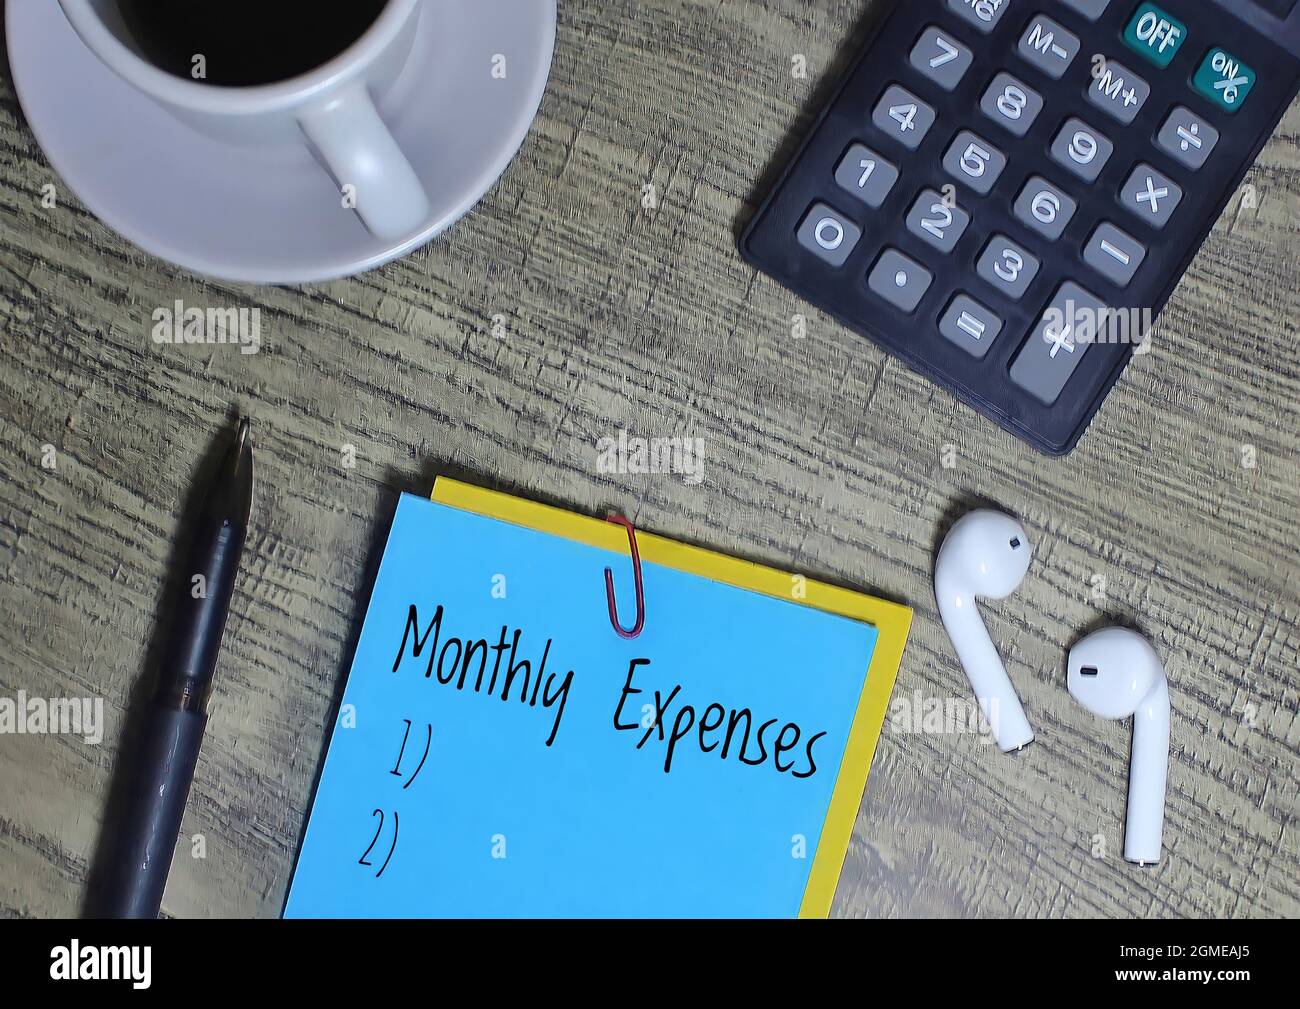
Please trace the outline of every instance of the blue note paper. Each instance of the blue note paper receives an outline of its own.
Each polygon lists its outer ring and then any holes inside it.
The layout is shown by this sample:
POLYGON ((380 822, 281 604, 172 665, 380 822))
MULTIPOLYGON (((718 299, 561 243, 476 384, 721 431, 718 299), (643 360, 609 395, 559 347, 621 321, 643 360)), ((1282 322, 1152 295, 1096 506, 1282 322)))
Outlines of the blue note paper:
POLYGON ((398 506, 337 718, 284 912, 286 917, 795 916, 798 912, 877 635, 872 626, 651 563, 643 563, 646 629, 633 641, 615 635, 606 609, 603 569, 613 568, 624 624, 631 624, 635 605, 629 557, 404 494, 398 506))

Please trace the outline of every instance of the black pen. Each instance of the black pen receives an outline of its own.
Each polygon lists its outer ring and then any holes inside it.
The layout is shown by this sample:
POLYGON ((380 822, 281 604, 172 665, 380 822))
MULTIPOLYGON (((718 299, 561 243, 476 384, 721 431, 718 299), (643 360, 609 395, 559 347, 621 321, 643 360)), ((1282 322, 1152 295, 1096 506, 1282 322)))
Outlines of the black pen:
POLYGON ((207 720, 207 706, 250 515, 253 480, 253 466, 248 420, 244 418, 212 488, 201 506, 193 541, 178 582, 179 595, 138 754, 115 836, 109 839, 111 853, 98 910, 102 916, 118 918, 157 918, 207 720))

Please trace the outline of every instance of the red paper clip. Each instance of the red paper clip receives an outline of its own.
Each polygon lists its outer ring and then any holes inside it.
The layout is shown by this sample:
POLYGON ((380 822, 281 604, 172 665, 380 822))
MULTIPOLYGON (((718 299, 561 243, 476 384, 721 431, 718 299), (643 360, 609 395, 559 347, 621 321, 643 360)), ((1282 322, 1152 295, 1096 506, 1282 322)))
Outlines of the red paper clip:
POLYGON ((633 639, 641 634, 645 621, 645 611, 641 563, 633 524, 626 518, 616 515, 609 515, 607 521, 623 526, 627 530, 633 566, 636 598, 636 622, 630 630, 623 628, 619 622, 612 571, 609 567, 605 567, 605 581, 608 607, 611 623, 615 631, 624 639, 633 639))

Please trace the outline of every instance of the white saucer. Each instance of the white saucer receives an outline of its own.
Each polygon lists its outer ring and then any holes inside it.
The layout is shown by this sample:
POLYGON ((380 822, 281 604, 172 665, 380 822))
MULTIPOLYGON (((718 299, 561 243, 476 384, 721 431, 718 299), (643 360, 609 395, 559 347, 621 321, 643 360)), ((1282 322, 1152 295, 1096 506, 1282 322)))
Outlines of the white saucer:
POLYGON ((377 240, 366 231, 353 211, 343 208, 335 183, 309 153, 270 153, 223 143, 187 127, 115 75, 80 41, 55 0, 8 0, 6 29, 14 83, 26 118, 53 167, 92 213, 146 251, 192 270, 229 280, 275 284, 309 283, 362 272, 414 251, 468 212, 504 172, 531 127, 549 75, 556 25, 556 0, 427 0, 412 52, 401 78, 379 109, 428 190, 432 211, 421 227, 399 240, 377 240), (504 80, 491 76, 496 54, 507 57, 504 80))

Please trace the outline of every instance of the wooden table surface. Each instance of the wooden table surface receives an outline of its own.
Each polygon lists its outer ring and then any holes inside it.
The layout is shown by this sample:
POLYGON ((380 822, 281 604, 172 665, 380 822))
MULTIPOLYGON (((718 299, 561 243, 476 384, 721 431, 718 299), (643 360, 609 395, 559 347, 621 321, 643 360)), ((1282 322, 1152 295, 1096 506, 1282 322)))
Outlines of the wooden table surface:
POLYGON ((597 514, 614 507, 650 530, 909 602, 917 612, 894 698, 967 700, 969 689, 936 617, 930 567, 942 530, 970 503, 992 501, 1023 516, 1038 552, 1021 592, 984 610, 1039 739, 1015 758, 967 733, 910 732, 894 717, 881 740, 834 907, 838 916, 1297 916, 1300 912, 1297 793, 1300 687, 1298 564, 1300 397, 1300 106, 1293 107, 1248 178, 1256 199, 1234 198, 1156 328, 1152 353, 1135 361, 1073 456, 1046 460, 740 262, 734 236, 755 206, 757 180, 791 148, 871 5, 860 0, 562 0, 554 70, 533 131, 504 177, 475 211, 423 251, 365 276, 293 290, 211 282, 142 253, 104 227, 62 188, 57 208, 41 207, 42 186, 59 183, 25 123, 6 73, 0 93, 0 697, 104 697, 103 744, 65 735, 0 735, 0 914, 42 916, 78 914, 127 709, 139 702, 185 495, 216 432, 238 412, 254 417, 259 487, 209 727, 163 908, 172 916, 275 916, 281 909, 326 733, 396 496, 447 473, 597 514), (1095 720, 1065 692, 1064 650, 1085 631, 1115 619, 1142 627, 1166 660, 1173 710, 1164 862, 1141 871, 1121 858, 1129 737, 1127 724, 1095 720), (152 310, 175 302, 261 308, 262 353, 151 342, 152 310), (632 436, 702 438, 704 478, 599 472, 596 443, 623 430, 632 436), (796 313, 807 314, 806 336, 791 333, 796 313))

